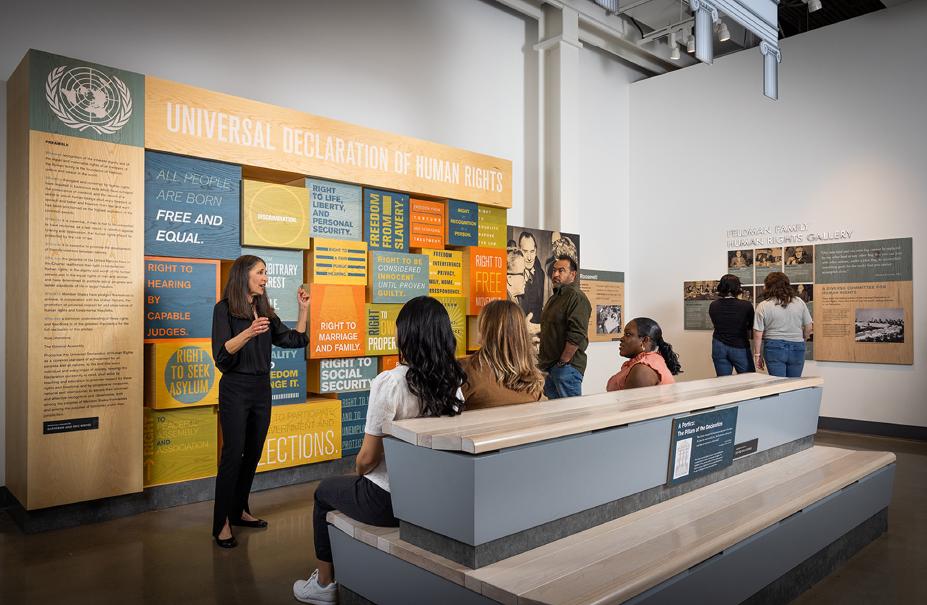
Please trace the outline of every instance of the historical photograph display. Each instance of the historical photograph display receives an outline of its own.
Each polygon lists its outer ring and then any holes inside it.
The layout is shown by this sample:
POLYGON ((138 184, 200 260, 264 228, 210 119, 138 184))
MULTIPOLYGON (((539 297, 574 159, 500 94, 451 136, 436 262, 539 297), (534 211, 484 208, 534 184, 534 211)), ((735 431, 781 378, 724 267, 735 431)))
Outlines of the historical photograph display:
MULTIPOLYGON (((520 255, 524 264, 524 292, 513 296, 528 317, 528 321, 539 326, 541 309, 553 290, 550 278, 552 267, 557 256, 565 254, 574 259, 578 267, 581 267, 580 258, 580 235, 509 225, 507 231, 508 237, 507 246, 509 254, 517 258, 520 255)), ((512 283, 521 281, 515 276, 510 274, 509 285, 510 297, 513 290, 512 283)), ((579 273, 576 280, 579 285, 583 282, 579 273)), ((520 290, 521 284, 515 283, 515 291, 520 290)), ((516 264, 520 262, 513 259, 516 264)))
POLYGON ((717 291, 719 280, 703 280, 699 281, 685 281, 683 288, 684 312, 684 330, 712 330, 713 326, 708 312, 711 302, 718 298, 717 291))
POLYGON ((728 273, 737 276, 740 280, 742 284, 754 284, 754 258, 752 249, 739 249, 737 250, 730 250, 727 252, 728 264, 728 273))
POLYGON ((624 290, 624 272, 583 269, 581 275, 580 289, 585 293, 590 302, 593 312, 590 317, 589 327, 587 332, 590 342, 604 342, 618 340, 623 326, 624 290))
POLYGON ((810 245, 785 246, 784 253, 784 272, 792 283, 803 282, 810 282, 814 281, 814 247, 810 245))

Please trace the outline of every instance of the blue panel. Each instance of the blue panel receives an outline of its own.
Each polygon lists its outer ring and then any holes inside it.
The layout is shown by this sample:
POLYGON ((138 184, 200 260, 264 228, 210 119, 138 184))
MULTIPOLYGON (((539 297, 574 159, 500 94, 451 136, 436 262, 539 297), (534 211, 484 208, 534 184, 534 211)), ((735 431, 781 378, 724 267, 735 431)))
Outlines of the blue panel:
MULTIPOLYGON (((272 346, 272 366, 271 370, 272 404, 277 405, 302 403, 306 401, 307 393, 307 370, 304 349, 288 349, 272 346)), ((290 328, 295 327, 295 322, 287 322, 290 328)))
POLYGON ((453 200, 449 200, 447 204, 447 244, 454 246, 478 246, 478 208, 476 203, 453 200))
POLYGON ((361 190, 360 186, 316 179, 305 179, 310 196, 311 222, 310 237, 360 241, 362 237, 362 215, 361 190))
POLYGON ((242 248, 240 253, 254 255, 259 257, 265 262, 268 279, 266 287, 266 293, 279 318, 285 322, 294 322, 298 320, 297 290, 303 282, 303 251, 256 248, 242 248))
POLYGON ((216 263, 145 259, 145 340, 211 338, 213 308, 217 302, 218 268, 216 263))
POLYGON ((364 189, 365 205, 364 238, 368 243, 368 250, 381 250, 407 252, 409 239, 408 229, 409 221, 409 196, 401 193, 371 189, 364 189))

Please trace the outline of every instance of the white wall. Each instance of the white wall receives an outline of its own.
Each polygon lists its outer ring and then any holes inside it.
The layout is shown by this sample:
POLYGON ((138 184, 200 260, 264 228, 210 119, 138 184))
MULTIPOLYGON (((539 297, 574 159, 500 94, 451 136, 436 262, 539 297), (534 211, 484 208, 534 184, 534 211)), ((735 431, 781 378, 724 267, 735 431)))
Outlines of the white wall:
POLYGON ((634 286, 629 302, 630 314, 651 316, 662 324, 666 338, 679 350, 686 380, 711 376, 710 332, 682 331, 682 281, 694 279, 716 279, 726 271, 724 230, 744 226, 806 222, 816 232, 848 227, 856 240, 914 236, 915 365, 911 366, 810 362, 804 372, 825 377, 822 415, 927 427, 925 331, 927 327, 927 293, 924 269, 927 265, 927 174, 924 149, 927 127, 923 106, 927 95, 927 41, 922 34, 927 24, 927 3, 911 2, 781 41, 780 100, 775 103, 762 97, 762 59, 758 48, 723 58, 711 66, 700 65, 631 85, 630 278, 634 286))

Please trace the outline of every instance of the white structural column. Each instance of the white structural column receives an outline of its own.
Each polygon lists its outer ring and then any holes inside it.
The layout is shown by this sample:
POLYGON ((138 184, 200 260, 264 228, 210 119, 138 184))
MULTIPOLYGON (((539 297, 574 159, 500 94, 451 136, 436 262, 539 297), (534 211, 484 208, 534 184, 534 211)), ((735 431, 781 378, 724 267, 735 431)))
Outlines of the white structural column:
POLYGON ((543 208, 543 228, 576 232, 579 227, 580 158, 579 121, 581 106, 579 73, 580 65, 579 17, 577 11, 567 6, 560 8, 545 4, 542 37, 536 48, 544 55, 544 101, 542 105, 544 113, 544 159, 541 169, 544 179, 544 199, 539 201, 543 208))

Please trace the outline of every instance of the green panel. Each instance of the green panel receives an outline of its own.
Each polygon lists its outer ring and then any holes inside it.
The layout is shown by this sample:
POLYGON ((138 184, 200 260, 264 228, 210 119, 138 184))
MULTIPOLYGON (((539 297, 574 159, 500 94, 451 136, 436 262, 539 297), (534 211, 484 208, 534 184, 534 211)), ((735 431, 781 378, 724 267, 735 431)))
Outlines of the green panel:
POLYGON ((624 283, 624 272, 620 272, 588 269, 580 269, 580 276, 583 281, 607 282, 624 283))
POLYGON ((845 243, 821 244, 816 245, 815 282, 819 284, 832 284, 871 282, 913 281, 912 238, 899 238, 845 243))
POLYGON ((145 80, 144 75, 30 49, 29 54, 30 82, 30 129, 89 139, 139 147, 144 147, 145 80))

